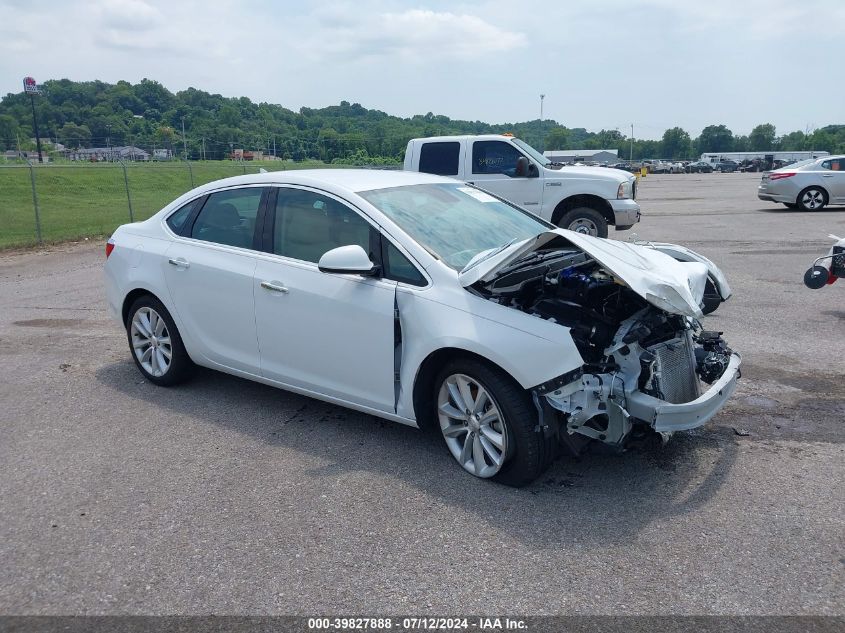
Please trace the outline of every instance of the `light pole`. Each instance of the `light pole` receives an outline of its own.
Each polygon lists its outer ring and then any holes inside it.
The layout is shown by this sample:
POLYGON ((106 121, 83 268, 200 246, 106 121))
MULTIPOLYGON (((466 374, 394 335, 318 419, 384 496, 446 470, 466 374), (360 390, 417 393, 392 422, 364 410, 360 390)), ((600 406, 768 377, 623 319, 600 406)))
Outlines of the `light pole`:
POLYGON ((632 162, 633 151, 634 137, 634 126, 632 122, 631 127, 631 140, 630 147, 629 162, 632 162))
POLYGON ((543 105, 544 99, 546 95, 544 94, 540 94, 540 120, 542 123, 543 117, 543 105))
POLYGON ((182 128, 183 144, 183 148, 184 160, 187 160, 187 148, 185 132, 185 116, 181 117, 182 128))

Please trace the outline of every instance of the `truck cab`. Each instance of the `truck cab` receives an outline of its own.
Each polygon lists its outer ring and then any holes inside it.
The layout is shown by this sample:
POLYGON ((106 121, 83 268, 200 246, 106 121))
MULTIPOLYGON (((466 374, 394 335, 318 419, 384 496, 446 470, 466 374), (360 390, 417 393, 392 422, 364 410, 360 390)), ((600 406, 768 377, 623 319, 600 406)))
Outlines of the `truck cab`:
POLYGON ((607 237, 609 224, 619 230, 629 229, 640 220, 640 208, 636 201, 636 179, 629 172, 603 167, 567 166, 554 163, 522 140, 508 135, 477 135, 473 136, 447 136, 411 139, 406 148, 404 170, 448 176, 467 182, 507 200, 563 228, 599 237, 607 237))

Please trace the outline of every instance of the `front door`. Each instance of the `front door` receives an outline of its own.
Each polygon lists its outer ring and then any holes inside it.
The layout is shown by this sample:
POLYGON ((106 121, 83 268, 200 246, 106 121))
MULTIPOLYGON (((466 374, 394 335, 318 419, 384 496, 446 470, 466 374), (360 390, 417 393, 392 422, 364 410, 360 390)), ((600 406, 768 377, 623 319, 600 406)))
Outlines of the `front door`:
POLYGON ((467 152, 466 180, 536 214, 540 214, 542 201, 542 182, 540 177, 515 176, 517 159, 524 155, 516 148, 507 142, 495 140, 473 141, 467 152))
POLYGON ((309 190, 283 187, 278 189, 277 203, 269 210, 268 221, 272 222, 272 253, 258 257, 254 285, 257 329, 263 376, 286 384, 382 411, 394 411, 394 307, 396 283, 376 278, 319 272, 317 263, 323 254, 335 247, 358 244, 374 258, 378 242, 376 232, 357 211, 331 196, 309 190))

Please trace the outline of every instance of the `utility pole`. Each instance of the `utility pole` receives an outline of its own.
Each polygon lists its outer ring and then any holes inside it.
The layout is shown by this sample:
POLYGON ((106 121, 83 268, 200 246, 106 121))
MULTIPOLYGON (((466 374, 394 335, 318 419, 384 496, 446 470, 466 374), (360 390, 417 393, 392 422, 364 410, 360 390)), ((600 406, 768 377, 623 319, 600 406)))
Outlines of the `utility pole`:
POLYGON ((631 138, 630 149, 629 162, 632 162, 633 153, 634 135, 634 125, 632 122, 631 127, 631 138))
POLYGON ((109 161, 113 161, 113 157, 111 149, 111 145, 110 134, 111 125, 107 123, 107 141, 108 155, 108 159, 109 161))
POLYGON ((206 158, 205 157, 206 152, 205 151, 205 139, 203 135, 202 140, 202 159, 204 162, 206 158))
POLYGON ((187 146, 185 132, 185 116, 181 117, 182 128, 183 144, 184 160, 187 160, 188 156, 187 151, 187 146))
POLYGON ((546 95, 544 94, 540 94, 540 120, 542 123, 543 117, 543 105, 544 99, 546 95))

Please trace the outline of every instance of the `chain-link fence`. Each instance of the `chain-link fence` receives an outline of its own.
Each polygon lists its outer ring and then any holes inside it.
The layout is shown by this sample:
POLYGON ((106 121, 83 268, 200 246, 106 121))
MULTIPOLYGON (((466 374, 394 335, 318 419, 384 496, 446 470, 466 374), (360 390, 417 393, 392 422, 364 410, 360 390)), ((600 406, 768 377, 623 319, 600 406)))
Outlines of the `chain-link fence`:
POLYGON ((0 166, 0 248, 110 234, 119 224, 146 219, 177 197, 196 186, 226 177, 259 172, 261 168, 270 171, 328 166, 321 163, 274 161, 261 162, 214 161, 128 162, 111 162, 54 164, 21 163, 0 166))

